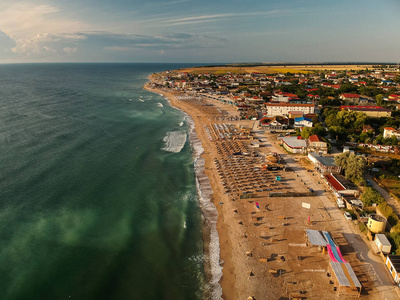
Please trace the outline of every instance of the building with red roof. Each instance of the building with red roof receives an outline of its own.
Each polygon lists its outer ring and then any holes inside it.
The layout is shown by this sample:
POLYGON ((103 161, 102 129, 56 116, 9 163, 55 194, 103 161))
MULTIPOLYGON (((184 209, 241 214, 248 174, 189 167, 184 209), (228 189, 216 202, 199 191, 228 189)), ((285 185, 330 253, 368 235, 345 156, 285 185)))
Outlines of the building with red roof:
POLYGON ((358 194, 358 190, 356 186, 355 186, 341 175, 337 174, 331 174, 333 173, 326 175, 324 175, 324 180, 333 192, 334 192, 340 195, 356 195, 358 194))
POLYGON ((368 125, 363 125, 363 129, 362 132, 371 132, 375 133, 375 131, 371 126, 367 124, 368 125))
POLYGON ((323 154, 327 154, 328 152, 328 146, 327 144, 320 136, 316 135, 311 135, 308 140, 308 152, 315 153, 323 154))
POLYGON ((389 138, 393 136, 394 136, 398 139, 400 139, 400 131, 395 129, 396 128, 389 127, 385 127, 387 128, 384 128, 383 138, 389 138))
POLYGON ((400 95, 396 94, 392 94, 388 96, 388 100, 391 101, 400 101, 400 95))
POLYGON ((340 109, 343 110, 359 112, 364 113, 368 116, 371 117, 390 117, 391 115, 391 111, 390 109, 386 109, 380 106, 341 106, 340 109))
POLYGON ((349 93, 345 93, 340 95, 340 99, 344 100, 342 101, 347 101, 351 103, 358 104, 360 99, 360 95, 356 94, 349 93))

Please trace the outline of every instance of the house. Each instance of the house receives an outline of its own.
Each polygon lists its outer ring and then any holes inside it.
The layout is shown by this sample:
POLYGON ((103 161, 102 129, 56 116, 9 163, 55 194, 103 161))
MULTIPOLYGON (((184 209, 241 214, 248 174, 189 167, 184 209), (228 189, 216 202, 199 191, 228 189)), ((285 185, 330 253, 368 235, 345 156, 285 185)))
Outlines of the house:
POLYGON ((308 141, 309 141, 307 150, 309 151, 307 152, 313 152, 321 154, 327 154, 328 150, 328 147, 326 142, 321 139, 322 138, 317 135, 313 135, 309 137, 308 141))
POLYGON ((360 99, 360 95, 356 94, 349 93, 345 93, 340 95, 340 99, 344 100, 342 101, 347 101, 354 104, 358 104, 360 99))
POLYGON ((288 125, 288 119, 277 117, 270 118, 266 117, 265 117, 261 119, 260 123, 262 128, 268 130, 282 130, 287 129, 288 125))
POLYGON ((302 114, 305 114, 314 113, 315 109, 315 105, 313 104, 306 104, 286 103, 268 103, 265 105, 267 109, 267 116, 271 117, 278 116, 285 116, 289 115, 289 112, 294 111, 299 111, 304 113, 302 114))
POLYGON ((363 125, 363 127, 362 132, 366 132, 366 133, 370 132, 375 133, 375 130, 369 125, 363 125))
POLYGON ((398 255, 389 255, 391 254, 387 255, 386 261, 385 263, 391 275, 396 283, 397 284, 399 285, 400 281, 400 275, 399 277, 400 269, 400 256, 398 255))
POLYGON ((385 128, 384 129, 383 138, 389 138, 393 136, 394 136, 398 139, 400 139, 400 131, 395 129, 391 127, 387 127, 385 128))
POLYGON ((290 93, 285 93, 279 92, 272 96, 271 100, 274 102, 283 102, 287 103, 292 99, 298 99, 298 96, 294 94, 290 93))
POLYGON ((245 100, 247 104, 251 104, 258 105, 264 103, 264 99, 260 97, 256 96, 251 97, 245 98, 245 100))
POLYGON ((289 118, 292 119, 303 117, 303 115, 304 115, 302 111, 289 111, 289 118))
POLYGON ((330 188, 333 192, 338 194, 341 195, 358 195, 358 191, 356 186, 355 186, 340 174, 328 174, 323 176, 323 178, 325 182, 330 188))
POLYGON ((307 144, 306 140, 301 139, 301 137, 293 136, 289 136, 287 137, 283 137, 281 138, 281 142, 284 148, 288 151, 292 153, 306 153, 307 145, 307 144))
POLYGON ((389 94, 388 101, 393 101, 400 102, 400 95, 395 94, 391 94, 390 96, 389 94))
POLYGON ((304 117, 299 117, 294 119, 294 127, 296 128, 309 127, 313 127, 313 123, 312 120, 304 117))
POLYGON ((322 156, 316 153, 308 153, 308 157, 314 164, 314 168, 320 173, 324 175, 329 174, 340 174, 340 173, 342 169, 341 167, 336 165, 334 158, 334 156, 322 156))
POLYGON ((347 209, 352 209, 357 208, 362 210, 363 208, 363 202, 357 197, 350 195, 342 196, 345 203, 347 209))

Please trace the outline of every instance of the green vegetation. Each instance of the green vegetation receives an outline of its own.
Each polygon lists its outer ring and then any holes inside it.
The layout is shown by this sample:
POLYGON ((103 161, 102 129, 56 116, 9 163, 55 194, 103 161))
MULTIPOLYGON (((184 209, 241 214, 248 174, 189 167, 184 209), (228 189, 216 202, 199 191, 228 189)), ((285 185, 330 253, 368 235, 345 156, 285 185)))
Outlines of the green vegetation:
MULTIPOLYGON (((388 222, 392 227, 392 231, 388 236, 388 238, 391 243, 396 254, 400 255, 400 223, 399 219, 397 215, 384 199, 375 189, 371 187, 366 187, 361 195, 361 199, 363 202, 365 207, 370 206, 374 203, 376 204, 380 212, 387 218, 388 222)), ((359 228, 363 233, 365 226, 362 222, 364 226, 360 225, 361 223, 359 223, 359 228)))
POLYGON ((400 233, 398 232, 393 232, 389 234, 388 233, 387 237, 389 241, 392 245, 392 252, 394 252, 397 254, 395 255, 400 255, 400 233))
POLYGON ((378 205, 379 211, 387 218, 388 222, 391 226, 396 228, 396 232, 398 228, 399 230, 400 228, 399 219, 395 212, 393 210, 387 203, 385 200, 378 205))
POLYGON ((346 179, 347 179, 355 183, 358 183, 363 181, 363 174, 364 174, 367 162, 363 156, 357 156, 353 153, 352 153, 347 152, 342 154, 335 157, 335 162, 336 164, 344 169, 346 179))
POLYGON ((384 202, 384 198, 372 187, 366 187, 361 195, 361 199, 364 205, 364 207, 367 207, 372 206, 373 203, 378 204, 384 202))
POLYGON ((362 222, 359 222, 358 225, 361 232, 365 232, 367 229, 366 225, 362 222))
POLYGON ((326 132, 322 124, 318 123, 313 127, 304 127, 301 132, 299 131, 300 134, 303 139, 307 139, 312 135, 318 135, 322 137, 323 136, 327 133, 326 132))

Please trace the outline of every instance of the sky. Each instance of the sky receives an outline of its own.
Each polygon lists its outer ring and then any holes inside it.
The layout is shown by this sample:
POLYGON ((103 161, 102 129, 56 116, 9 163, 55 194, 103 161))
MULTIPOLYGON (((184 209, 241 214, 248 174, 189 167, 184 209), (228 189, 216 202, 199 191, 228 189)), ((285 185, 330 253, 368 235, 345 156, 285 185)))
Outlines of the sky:
POLYGON ((214 0, 38 0, 0 0, 0 63, 51 62, 145 62, 198 63, 274 62, 400 62, 400 0, 214 0))

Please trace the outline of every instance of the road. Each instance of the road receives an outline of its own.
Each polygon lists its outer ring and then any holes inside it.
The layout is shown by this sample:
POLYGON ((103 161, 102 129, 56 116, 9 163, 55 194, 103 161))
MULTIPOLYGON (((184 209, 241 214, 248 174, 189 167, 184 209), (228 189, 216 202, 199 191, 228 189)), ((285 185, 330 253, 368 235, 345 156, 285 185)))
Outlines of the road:
POLYGON ((400 206, 397 200, 394 198, 383 188, 374 180, 373 176, 369 175, 366 175, 365 178, 366 179, 371 181, 372 185, 378 192, 386 201, 393 209, 396 214, 400 217, 400 206))
MULTIPOLYGON (((288 167, 299 175, 309 188, 312 188, 317 194, 317 196, 321 202, 321 206, 324 207, 331 219, 331 222, 335 222, 341 230, 341 233, 357 254, 358 259, 366 264, 366 271, 374 282, 376 288, 378 293, 372 297, 375 299, 400 299, 398 289, 394 284, 394 282, 387 269, 380 258, 376 256, 369 246, 371 242, 367 240, 365 236, 361 235, 357 226, 344 218, 343 211, 338 208, 334 202, 328 195, 329 191, 325 192, 326 187, 322 184, 318 183, 318 175, 314 172, 309 172, 296 160, 295 156, 288 153, 274 141, 275 137, 267 133, 264 134, 258 133, 255 138, 266 138, 270 142, 267 146, 271 147, 271 151, 277 152, 283 157, 288 167)), ((373 181, 376 186, 377 184, 373 181)))

